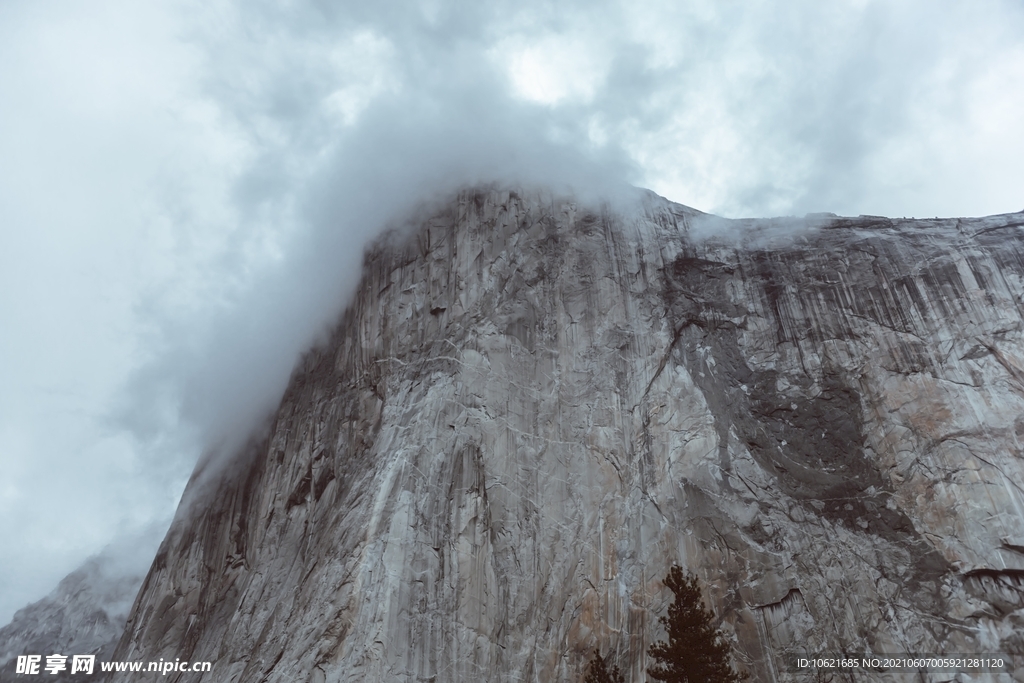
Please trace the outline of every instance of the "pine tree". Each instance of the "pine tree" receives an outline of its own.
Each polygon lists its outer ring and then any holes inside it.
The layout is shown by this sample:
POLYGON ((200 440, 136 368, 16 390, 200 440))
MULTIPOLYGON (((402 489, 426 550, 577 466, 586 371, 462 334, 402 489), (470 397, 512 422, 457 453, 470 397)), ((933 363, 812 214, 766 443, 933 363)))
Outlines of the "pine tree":
POLYGON ((746 674, 740 675, 732 670, 729 661, 730 648, 718 629, 713 626, 713 614, 704 607, 696 577, 692 575, 685 575, 679 566, 673 566, 663 583, 674 593, 674 600, 668 611, 668 615, 658 618, 668 633, 668 642, 657 642, 649 648, 648 653, 657 663, 648 669, 648 674, 653 680, 671 683, 739 683, 747 678, 746 674))
POLYGON ((605 662, 599 653, 595 657, 591 663, 584 679, 584 683, 624 683, 624 679, 617 666, 613 666, 610 672, 605 662))

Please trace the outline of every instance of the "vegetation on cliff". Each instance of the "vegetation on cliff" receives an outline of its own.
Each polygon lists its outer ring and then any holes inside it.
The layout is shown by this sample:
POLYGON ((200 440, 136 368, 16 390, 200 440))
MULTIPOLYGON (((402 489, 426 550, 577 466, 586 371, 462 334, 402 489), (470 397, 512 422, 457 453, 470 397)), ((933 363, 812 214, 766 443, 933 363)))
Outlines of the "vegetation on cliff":
POLYGON ((737 683, 746 680, 747 676, 733 671, 729 663, 730 647, 714 624, 714 615, 704 607, 696 577, 691 574, 685 574, 679 566, 673 566, 663 582, 674 593, 674 602, 670 605, 667 616, 659 617, 660 623, 666 628, 668 640, 656 643, 649 648, 648 653, 657 663, 646 671, 651 679, 671 683, 737 683))

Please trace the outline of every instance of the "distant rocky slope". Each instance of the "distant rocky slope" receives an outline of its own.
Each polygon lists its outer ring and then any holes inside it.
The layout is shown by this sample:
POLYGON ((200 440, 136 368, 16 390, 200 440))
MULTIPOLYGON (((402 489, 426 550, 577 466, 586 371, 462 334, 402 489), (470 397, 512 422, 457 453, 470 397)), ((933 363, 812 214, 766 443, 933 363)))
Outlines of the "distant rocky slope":
MULTIPOLYGON (((230 464, 201 463, 133 608, 115 658, 211 660, 212 673, 169 675, 167 681, 576 681, 596 651, 640 682, 669 596, 660 581, 676 561, 697 573, 736 650, 736 665, 760 681, 818 680, 786 669, 792 653, 1024 653, 1024 214, 974 219, 900 220, 872 217, 723 221, 647 194, 632 210, 594 209, 543 192, 466 191, 409 235, 383 242, 367 256, 361 287, 328 344, 305 356, 266 435, 230 464)), ((865 673, 856 680, 893 681, 898 675, 865 673)))
POLYGON ((142 572, 132 571, 114 558, 101 553, 85 562, 81 567, 64 578, 48 596, 18 611, 10 624, 0 629, 0 683, 30 680, 35 677, 16 674, 16 658, 22 655, 41 655, 44 666, 46 655, 61 654, 68 656, 68 671, 61 675, 39 674, 44 678, 63 681, 96 680, 99 676, 69 675, 71 655, 97 655, 97 661, 109 659, 123 631, 128 613, 144 577, 142 572))

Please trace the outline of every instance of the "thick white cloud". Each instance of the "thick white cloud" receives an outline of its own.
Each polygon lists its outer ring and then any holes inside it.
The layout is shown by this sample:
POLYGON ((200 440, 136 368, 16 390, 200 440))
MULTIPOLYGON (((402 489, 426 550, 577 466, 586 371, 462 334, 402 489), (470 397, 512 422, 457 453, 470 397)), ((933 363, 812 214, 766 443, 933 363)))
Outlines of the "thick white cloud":
POLYGON ((1024 10, 1015 2, 717 2, 404 2, 93 2, 87 6, 55 1, 0 4, 0 243, 0 545, 0 620, 50 587, 87 554, 119 533, 167 516, 199 451, 236 442, 275 404, 297 357, 338 314, 358 276, 363 247, 382 226, 423 201, 463 184, 499 179, 609 190, 623 180, 648 186, 674 200, 730 216, 826 211, 899 215, 965 215, 1020 210, 1024 173, 1024 10))

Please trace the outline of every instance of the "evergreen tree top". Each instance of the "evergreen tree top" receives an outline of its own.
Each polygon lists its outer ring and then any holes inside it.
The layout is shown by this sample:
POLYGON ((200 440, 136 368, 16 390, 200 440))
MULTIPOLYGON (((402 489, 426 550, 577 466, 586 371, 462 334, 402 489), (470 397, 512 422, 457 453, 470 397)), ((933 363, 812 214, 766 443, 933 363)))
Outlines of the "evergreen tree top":
POLYGON ((651 679, 671 683, 739 683, 748 677, 732 671, 729 661, 730 647, 714 623, 714 615, 704 607, 696 576, 684 573, 681 567, 673 566, 663 582, 675 594, 666 616, 659 617, 659 621, 666 629, 668 641, 653 644, 647 653, 657 662, 646 671, 651 679))

